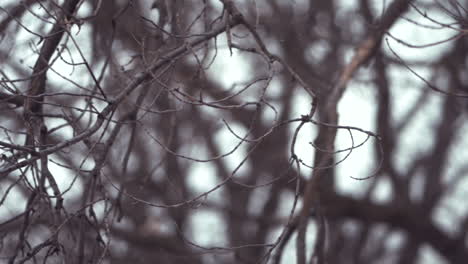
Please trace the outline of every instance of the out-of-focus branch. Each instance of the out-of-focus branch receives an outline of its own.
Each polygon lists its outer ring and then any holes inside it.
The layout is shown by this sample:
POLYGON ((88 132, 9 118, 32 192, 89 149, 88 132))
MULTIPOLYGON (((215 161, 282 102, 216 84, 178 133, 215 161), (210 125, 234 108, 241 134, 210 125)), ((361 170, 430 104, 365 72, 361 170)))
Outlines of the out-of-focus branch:
MULTIPOLYGON (((34 3, 36 1, 32 0, 28 0, 23 3, 14 7, 9 11, 8 10, 8 15, 4 20, 0 22, 0 41, 3 37, 2 34, 10 24, 13 20, 16 20, 20 18, 24 13, 27 9, 27 7, 34 3)), ((4 9, 1 6, 0 9, 4 9)), ((3 10, 4 12, 7 10, 3 10)))
POLYGON ((0 93, 0 102, 3 102, 15 105, 17 107, 23 106, 24 102, 24 100, 22 96, 18 95, 13 95, 1 92, 0 93))
MULTIPOLYGON (((370 32, 364 41, 359 45, 351 62, 344 67, 325 104, 325 122, 332 125, 338 125, 338 119, 337 106, 346 88, 347 84, 357 70, 370 59, 379 47, 382 40, 382 36, 409 7, 411 0, 395 0, 389 7, 381 19, 378 28, 370 32)), ((313 173, 311 178, 306 184, 305 192, 303 198, 303 207, 300 214, 297 242, 298 264, 305 264, 306 260, 305 253, 305 235, 306 235, 309 212, 313 207, 319 209, 320 191, 322 193, 321 178, 325 176, 324 170, 316 169, 313 173)), ((322 144, 320 147, 330 151, 334 149, 335 138, 337 130, 326 126, 322 126, 319 131, 316 141, 322 144)), ((328 165, 332 159, 332 153, 323 153, 319 150, 316 151, 314 166, 319 168, 328 165)), ((320 214, 320 209, 316 211, 320 214)), ((318 243, 324 242, 320 240, 318 243)))
POLYGON ((431 217, 423 217, 418 208, 407 204, 403 208, 397 207, 393 204, 383 205, 378 205, 371 201, 365 201, 336 194, 326 194, 324 198, 326 205, 323 213, 331 219, 339 219, 348 218, 373 222, 381 222, 393 227, 400 228, 406 231, 409 236, 414 238, 419 241, 428 243, 451 263, 461 263, 468 258, 468 248, 466 248, 464 241, 464 237, 459 237, 453 238, 442 231, 432 221, 431 217))

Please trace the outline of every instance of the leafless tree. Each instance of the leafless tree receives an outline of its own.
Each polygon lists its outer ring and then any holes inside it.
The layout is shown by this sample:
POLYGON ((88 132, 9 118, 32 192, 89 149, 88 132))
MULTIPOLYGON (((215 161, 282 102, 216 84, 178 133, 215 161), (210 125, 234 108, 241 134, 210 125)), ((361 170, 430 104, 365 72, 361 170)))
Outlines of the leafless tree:
POLYGON ((0 258, 5 263, 428 263, 464 263, 468 258, 467 238, 468 216, 463 197, 467 190, 466 132, 468 85, 468 2, 464 0, 431 1, 401 0, 385 1, 291 0, 287 1, 175 0, 136 1, 38 0, 12 1, 0 1, 0 105, 1 109, 0 218, 0 258), (342 119, 349 116, 357 120, 371 120, 368 128, 342 119), (363 114, 355 109, 366 103, 371 109, 363 114), (356 188, 343 189, 343 181, 356 188))

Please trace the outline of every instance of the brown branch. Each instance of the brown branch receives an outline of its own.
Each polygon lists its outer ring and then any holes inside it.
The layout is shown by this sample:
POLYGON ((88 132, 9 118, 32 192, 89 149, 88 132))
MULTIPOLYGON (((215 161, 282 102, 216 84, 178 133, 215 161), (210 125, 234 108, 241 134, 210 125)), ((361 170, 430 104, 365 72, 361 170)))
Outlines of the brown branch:
MULTIPOLYGON (((336 83, 332 89, 324 109, 324 122, 334 125, 338 125, 338 119, 337 106, 346 88, 347 84, 351 79, 356 71, 372 57, 380 46, 382 40, 382 36, 409 7, 411 0, 395 0, 389 7, 387 11, 383 16, 377 29, 370 32, 363 42, 359 45, 351 62, 344 67, 336 83)), ((297 242, 298 264, 305 264, 306 259, 305 252, 305 236, 307 229, 307 221, 309 216, 309 212, 313 207, 319 209, 320 197, 321 192, 326 192, 326 187, 323 182, 322 178, 326 177, 327 170, 314 170, 311 178, 306 184, 303 202, 303 207, 300 215, 297 242)), ((330 127, 321 127, 315 141, 317 146, 322 149, 333 150, 337 130, 330 127)), ((334 157, 330 154, 316 150, 315 161, 314 167, 319 167, 326 166, 334 157)), ((316 210, 319 215, 321 214, 320 210, 316 210)))
MULTIPOLYGON (((31 82, 29 91, 27 93, 28 96, 38 96, 44 93, 45 91, 46 73, 49 66, 49 62, 57 47, 65 31, 64 27, 67 25, 68 21, 71 21, 73 14, 80 0, 69 0, 64 3, 62 16, 57 20, 48 36, 45 40, 40 50, 39 55, 33 68, 32 76, 34 76, 31 82)), ((32 100, 28 97, 24 103, 24 108, 25 114, 28 110, 34 113, 41 113, 41 107, 43 99, 44 98, 40 97, 38 99, 32 100)))
POLYGON ((65 28, 71 19, 80 0, 67 0, 64 4, 61 12, 63 12, 54 25, 49 35, 45 39, 43 44, 40 50, 39 55, 33 68, 32 78, 30 83, 30 87, 26 94, 28 95, 24 101, 23 112, 24 118, 27 123, 28 133, 25 144, 28 145, 34 145, 35 127, 40 127, 40 123, 42 123, 42 107, 44 100, 43 94, 46 92, 46 76, 49 66, 49 62, 57 47, 62 38, 65 28), (34 123, 33 116, 37 117, 37 122, 34 123))

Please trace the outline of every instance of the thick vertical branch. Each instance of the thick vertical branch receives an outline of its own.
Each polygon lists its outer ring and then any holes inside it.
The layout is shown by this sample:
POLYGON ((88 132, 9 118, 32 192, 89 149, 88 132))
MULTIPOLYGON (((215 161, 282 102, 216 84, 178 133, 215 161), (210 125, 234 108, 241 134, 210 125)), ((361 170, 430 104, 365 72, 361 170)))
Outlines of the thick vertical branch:
MULTIPOLYGON (((372 57, 380 46, 383 35, 408 8, 411 0, 395 0, 389 7, 382 18, 378 29, 370 32, 364 41, 359 45, 355 54, 350 63, 343 68, 337 82, 332 89, 325 106, 325 118, 324 122, 331 125, 338 125, 338 117, 337 106, 346 88, 347 84, 351 79, 355 72, 372 57)), ((317 205, 320 203, 320 195, 322 191, 322 178, 326 176, 323 169, 316 169, 313 173, 311 179, 307 182, 303 198, 303 207, 300 214, 298 233, 298 251, 298 264, 305 264, 306 259, 305 254, 305 236, 307 229, 307 222, 312 208, 318 209, 317 205)), ((316 150, 314 165, 317 168, 325 166, 329 164, 333 157, 334 145, 337 129, 325 125, 320 127, 318 135, 316 139, 316 143, 320 143, 320 149, 326 149, 328 153, 324 153, 320 150, 316 150)), ((319 209, 316 213, 320 214, 319 209)))
POLYGON ((46 75, 49 67, 49 62, 57 47, 61 40, 66 28, 70 26, 72 21, 73 15, 80 0, 67 0, 64 4, 61 10, 61 15, 57 18, 55 23, 49 34, 45 38, 44 36, 43 44, 39 52, 39 55, 33 68, 33 70, 29 88, 26 94, 26 98, 24 102, 23 114, 28 128, 28 134, 26 142, 26 145, 34 145, 35 130, 43 123, 42 115, 43 95, 46 90, 46 75))

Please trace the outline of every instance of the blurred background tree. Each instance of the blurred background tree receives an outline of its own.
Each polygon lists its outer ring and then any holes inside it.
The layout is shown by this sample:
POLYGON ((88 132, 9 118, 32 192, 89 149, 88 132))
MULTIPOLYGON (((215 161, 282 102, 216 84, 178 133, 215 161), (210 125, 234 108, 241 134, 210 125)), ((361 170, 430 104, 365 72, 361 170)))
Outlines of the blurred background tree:
POLYGON ((466 0, 388 1, 277 0, 267 1, 194 0, 118 1, 42 0, 2 1, 0 5, 1 142, 0 185, 0 257, 4 263, 385 263, 464 263, 468 257, 466 239, 468 216, 463 197, 467 190, 467 104, 468 6, 466 0))

